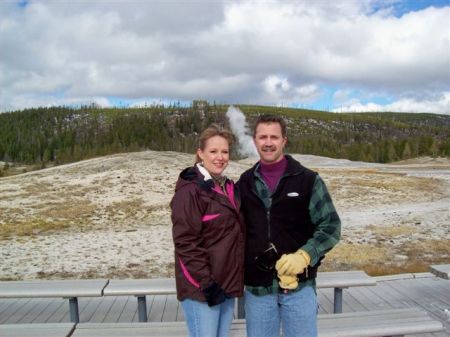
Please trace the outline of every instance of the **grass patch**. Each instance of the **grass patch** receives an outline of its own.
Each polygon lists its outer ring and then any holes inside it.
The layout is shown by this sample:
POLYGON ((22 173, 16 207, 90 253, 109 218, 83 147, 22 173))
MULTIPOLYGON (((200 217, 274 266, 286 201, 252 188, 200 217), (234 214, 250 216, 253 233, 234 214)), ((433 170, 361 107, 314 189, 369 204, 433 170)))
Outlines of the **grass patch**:
POLYGON ((338 200, 350 200, 360 196, 364 200, 376 197, 385 197, 387 192, 390 197, 399 202, 410 199, 410 194, 419 192, 425 200, 431 200, 439 196, 447 195, 447 192, 441 182, 431 178, 410 177, 402 173, 380 172, 376 172, 373 170, 349 170, 341 172, 337 169, 336 172, 330 171, 324 174, 323 177, 334 198, 338 200))
POLYGON ((46 208, 39 211, 39 215, 44 218, 63 219, 65 220, 78 221, 89 218, 93 215, 97 207, 89 201, 85 199, 76 199, 72 200, 67 200, 62 203, 48 203, 46 208))
POLYGON ((45 220, 41 218, 37 218, 35 219, 27 220, 19 222, 11 222, 0 224, 0 239, 6 239, 12 236, 29 236, 51 231, 56 231, 64 229, 68 227, 68 225, 60 221, 45 220))
POLYGON ((144 200, 141 198, 137 198, 132 200, 126 200, 115 202, 105 208, 105 212, 106 211, 110 217, 121 216, 119 217, 127 218, 135 215, 137 211, 141 210, 143 208, 144 200))
POLYGON ((398 237, 408 236, 413 234, 418 231, 415 227, 407 225, 384 226, 368 225, 366 228, 376 235, 377 239, 379 240, 382 238, 387 239, 394 239, 398 237))
MULTIPOLYGON (((111 279, 124 279, 163 278, 174 278, 174 264, 170 264, 167 268, 160 268, 157 266, 148 265, 148 263, 144 264, 129 265, 125 267, 119 268, 111 266, 106 270, 100 271, 96 268, 92 268, 82 272, 59 271, 47 272, 41 271, 36 274, 37 278, 46 280, 51 279, 96 279, 100 278, 111 279)), ((12 278, 4 280, 14 280, 12 278)))
POLYGON ((332 251, 327 254, 321 269, 329 271, 340 270, 363 269, 367 271, 364 267, 371 266, 375 264, 380 264, 380 262, 385 260, 386 257, 389 253, 388 248, 384 247, 374 247, 369 245, 340 243, 332 251))
POLYGON ((63 199, 65 199, 69 196, 77 198, 77 197, 82 198, 83 198, 90 192, 96 189, 96 186, 92 186, 84 187, 80 185, 76 185, 74 186, 66 187, 66 189, 57 193, 57 197, 59 197, 63 199))
POLYGON ((28 195, 37 195, 50 192, 54 190, 54 186, 52 184, 48 183, 33 183, 23 187, 23 190, 28 193, 28 195))
POLYGON ((363 270, 370 275, 375 276, 405 273, 413 273, 428 272, 430 264, 438 264, 447 263, 450 258, 450 247, 445 239, 439 240, 431 239, 406 243, 393 247, 384 247, 365 244, 358 244, 340 243, 328 254, 323 262, 322 271, 349 270, 354 270, 358 269, 363 270))

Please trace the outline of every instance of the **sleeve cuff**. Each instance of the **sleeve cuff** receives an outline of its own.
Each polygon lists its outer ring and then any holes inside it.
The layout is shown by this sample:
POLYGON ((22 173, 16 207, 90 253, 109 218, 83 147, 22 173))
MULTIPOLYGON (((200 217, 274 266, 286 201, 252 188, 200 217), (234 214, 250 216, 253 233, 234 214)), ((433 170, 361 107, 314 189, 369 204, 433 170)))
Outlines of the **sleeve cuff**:
POLYGON ((313 266, 319 261, 320 257, 317 252, 317 251, 312 245, 306 244, 300 248, 305 251, 310 257, 310 261, 309 265, 312 266, 313 266))

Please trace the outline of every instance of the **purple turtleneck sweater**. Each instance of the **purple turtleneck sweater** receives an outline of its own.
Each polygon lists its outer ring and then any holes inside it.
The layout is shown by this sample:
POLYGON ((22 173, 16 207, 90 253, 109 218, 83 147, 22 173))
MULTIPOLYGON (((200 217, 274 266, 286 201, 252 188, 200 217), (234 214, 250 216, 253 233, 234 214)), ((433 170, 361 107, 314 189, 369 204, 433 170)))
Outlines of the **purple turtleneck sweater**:
POLYGON ((269 188, 271 193, 273 193, 287 166, 287 161, 286 157, 282 157, 284 158, 278 162, 271 164, 267 164, 260 161, 260 173, 265 182, 269 188))

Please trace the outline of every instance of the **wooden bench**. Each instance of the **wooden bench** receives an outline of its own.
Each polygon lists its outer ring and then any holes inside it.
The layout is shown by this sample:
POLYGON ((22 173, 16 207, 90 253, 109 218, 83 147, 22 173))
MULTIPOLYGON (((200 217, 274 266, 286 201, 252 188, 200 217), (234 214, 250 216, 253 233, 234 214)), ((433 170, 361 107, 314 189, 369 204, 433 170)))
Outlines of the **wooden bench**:
MULTIPOLYGON (((343 313, 331 315, 318 315, 318 337, 375 337, 398 336, 436 332, 444 330, 441 322, 434 320, 423 310, 415 308, 382 310, 363 312, 343 313)), ((72 336, 77 337, 155 337, 169 337, 181 337, 188 336, 187 329, 185 322, 153 322, 151 323, 84 323, 78 324, 72 336)), ((246 336, 245 320, 240 319, 233 321, 229 337, 242 337, 246 336)))
MULTIPOLYGON (((176 294, 175 279, 165 278, 167 279, 140 279, 118 280, 111 280, 104 290, 104 296, 136 296, 138 300, 138 313, 140 322, 147 322, 146 295, 153 295, 176 294)), ((316 283, 318 288, 334 288, 334 313, 342 313, 343 289, 351 287, 362 286, 371 286, 376 285, 375 279, 369 276, 364 271, 339 271, 337 272, 324 272, 318 273, 316 283)), ((244 305, 244 301, 242 297, 238 301, 238 318, 245 318, 244 305)))
POLYGON ((67 337, 71 336, 75 328, 75 323, 38 323, 34 324, 0 324, 0 337, 35 337, 39 336, 46 337, 67 337))
POLYGON ((450 278, 450 264, 444 264, 440 265, 431 265, 429 269, 431 270, 429 271, 438 277, 449 280, 450 278))
POLYGON ((138 301, 138 314, 140 322, 146 322, 147 320, 146 295, 159 295, 176 294, 176 290, 175 279, 171 278, 166 278, 162 279, 138 279, 116 280, 111 280, 104 290, 104 296, 136 296, 138 301))
POLYGON ((345 313, 330 315, 320 315, 318 321, 319 337, 336 337, 340 336, 353 337, 389 337, 393 336, 398 337, 406 335, 438 332, 443 331, 444 328, 441 322, 431 318, 426 311, 418 308, 408 308, 404 309, 393 309, 362 312, 345 313))
POLYGON ((317 288, 334 288, 334 313, 342 313, 343 295, 343 290, 350 287, 371 286, 376 286, 376 280, 368 275, 363 271, 337 271, 335 272, 320 272, 317 274, 316 283, 317 288))
POLYGON ((99 297, 103 295, 103 290, 108 283, 108 280, 96 279, 98 280, 42 280, 20 281, 0 281, 0 298, 35 298, 56 297, 69 298, 70 322, 79 323, 78 297, 99 297))
MULTIPOLYGON (((70 320, 75 323, 79 323, 78 297, 122 296, 137 296, 138 304, 139 322, 147 322, 146 295, 159 295, 176 294, 175 280, 170 278, 165 279, 142 279, 120 280, 104 280, 100 279, 94 280, 43 280, 21 281, 0 281, 0 298, 29 298, 60 297, 69 299, 70 320)), ((334 313, 342 312, 342 305, 343 289, 356 286, 368 286, 377 284, 375 280, 362 271, 343 271, 339 272, 323 272, 318 274, 317 283, 317 288, 334 288, 334 313)), ((245 318, 243 297, 238 300, 238 318, 245 318)))

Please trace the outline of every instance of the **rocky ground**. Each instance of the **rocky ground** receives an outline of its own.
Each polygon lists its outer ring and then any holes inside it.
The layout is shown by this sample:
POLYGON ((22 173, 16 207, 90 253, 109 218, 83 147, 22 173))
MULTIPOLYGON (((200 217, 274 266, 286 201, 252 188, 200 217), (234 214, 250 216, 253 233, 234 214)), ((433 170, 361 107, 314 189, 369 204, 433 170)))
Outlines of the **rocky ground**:
MULTIPOLYGON (((173 275, 173 253, 169 204, 179 170, 193 163, 193 155, 170 152, 145 151, 136 153, 119 154, 7 177, 0 179, 0 279, 115 277, 119 278, 138 277, 169 277, 173 275)), ((342 220, 342 241, 325 259, 323 270, 363 269, 374 275, 427 270, 429 263, 448 263, 450 255, 450 159, 421 158, 387 165, 355 162, 305 155, 294 155, 305 165, 318 171, 327 184, 342 220)), ((247 159, 232 163, 225 173, 236 180, 241 172, 250 167, 257 159, 247 159)))

